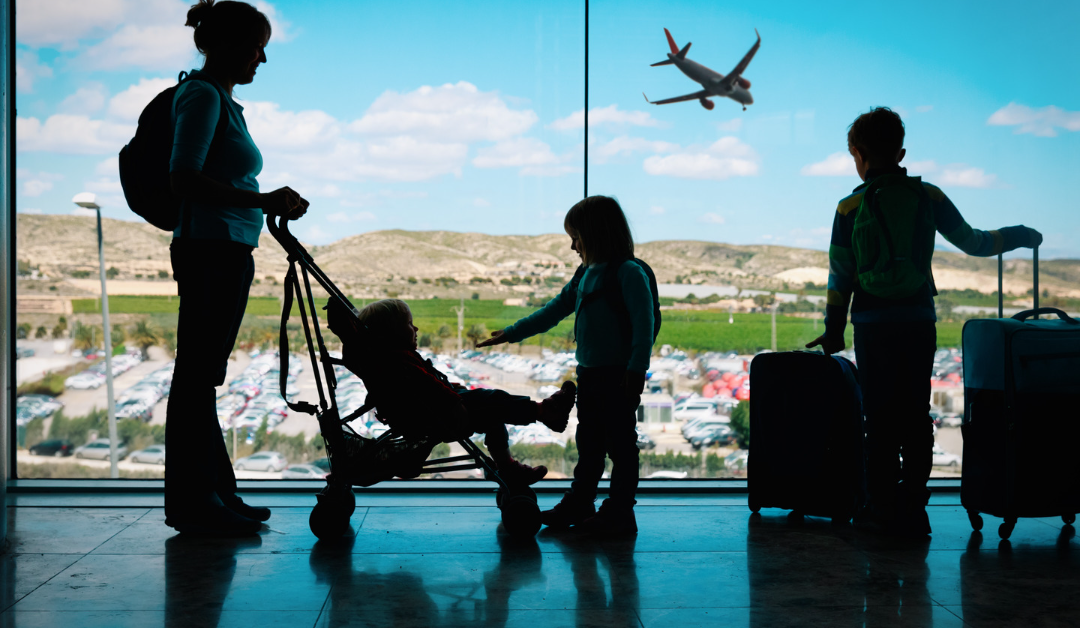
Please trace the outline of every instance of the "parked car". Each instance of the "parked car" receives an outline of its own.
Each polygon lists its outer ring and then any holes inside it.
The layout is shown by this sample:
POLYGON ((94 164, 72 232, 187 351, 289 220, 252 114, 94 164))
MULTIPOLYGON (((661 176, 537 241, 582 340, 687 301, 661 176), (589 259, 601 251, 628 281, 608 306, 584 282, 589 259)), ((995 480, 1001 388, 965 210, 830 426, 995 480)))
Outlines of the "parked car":
POLYGON ((318 467, 311 464, 297 464, 288 466, 282 473, 282 479, 304 479, 313 480, 324 479, 329 473, 318 467))
POLYGON ((31 357, 35 356, 35 350, 32 348, 21 346, 17 346, 15 354, 16 359, 31 357))
POLYGON ((934 443, 933 450, 933 466, 939 466, 956 467, 962 464, 962 456, 947 452, 938 445, 934 443))
POLYGON ((952 428, 960 427, 962 424, 963 418, 960 414, 954 413, 946 413, 941 416, 941 426, 952 428))
POLYGON ((684 437, 687 442, 691 442, 696 437, 721 427, 730 427, 730 418, 726 416, 718 415, 714 417, 702 420, 689 429, 684 432, 684 437))
POLYGON ((738 473, 745 473, 747 469, 748 450, 743 449, 739 449, 725 457, 724 462, 725 467, 729 472, 738 473))
POLYGON ((104 383, 106 379, 104 375, 96 372, 85 371, 69 377, 65 381, 65 387, 82 390, 99 388, 104 383))
POLYGON ((329 458, 323 457, 310 464, 316 467, 328 474, 329 474, 331 470, 329 458))
POLYGON ((70 441, 59 439, 53 439, 40 442, 30 447, 29 452, 33 455, 54 456, 58 457, 71 456, 75 450, 74 446, 70 441))
POLYGON ((639 428, 636 428, 637 438, 637 446, 639 450, 650 450, 655 449, 656 445, 655 441, 646 433, 639 428))
POLYGON ((156 464, 165 465, 165 446, 159 444, 150 446, 146 448, 135 452, 130 455, 130 461, 139 463, 156 464))
POLYGON ((684 479, 688 477, 688 472, 681 472, 665 470, 662 470, 651 473, 643 479, 684 479))
POLYGON ((237 460, 234 466, 237 470, 260 471, 281 471, 285 469, 287 465, 287 461, 283 455, 277 452, 260 452, 237 460))
POLYGON ((148 405, 144 400, 135 398, 126 400, 117 404, 115 408, 115 416, 119 419, 137 419, 148 423, 153 417, 153 405, 148 405))
MULTIPOLYGON (((110 457, 110 442, 108 438, 101 438, 74 449, 74 456, 77 458, 84 458, 108 460, 110 457)), ((128 453, 127 447, 124 443, 120 443, 117 447, 117 459, 123 459, 128 453)))
POLYGON ((677 421, 687 421, 704 416, 716 414, 717 410, 716 402, 709 399, 699 398, 691 398, 675 404, 673 411, 673 418, 677 421))
POLYGON ((732 429, 726 425, 717 425, 696 433, 690 440, 690 444, 695 450, 703 447, 707 448, 714 445, 726 446, 732 444, 736 441, 736 435, 732 429))

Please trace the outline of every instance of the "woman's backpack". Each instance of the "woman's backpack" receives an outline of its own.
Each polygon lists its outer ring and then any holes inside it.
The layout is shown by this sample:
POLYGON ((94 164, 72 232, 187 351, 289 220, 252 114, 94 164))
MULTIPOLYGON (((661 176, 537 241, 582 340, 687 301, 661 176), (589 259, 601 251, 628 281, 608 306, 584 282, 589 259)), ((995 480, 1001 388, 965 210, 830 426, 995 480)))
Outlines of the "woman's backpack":
POLYGON ((868 293, 881 298, 898 299, 913 295, 928 281, 933 289, 931 264, 936 230, 929 196, 919 177, 908 177, 904 175, 884 175, 876 178, 865 190, 854 220, 852 241, 859 286, 868 293))
MULTIPOLYGON (((173 232, 179 224, 181 200, 172 194, 169 168, 174 138, 174 126, 172 120, 172 107, 176 91, 185 80, 210 80, 197 75, 189 75, 182 71, 178 78, 178 84, 162 91, 146 106, 140 116, 135 136, 119 153, 119 174, 126 201, 132 210, 151 224, 163 230, 173 232)), ((223 108, 214 135, 215 139, 220 136, 228 122, 227 110, 223 101, 223 108)))

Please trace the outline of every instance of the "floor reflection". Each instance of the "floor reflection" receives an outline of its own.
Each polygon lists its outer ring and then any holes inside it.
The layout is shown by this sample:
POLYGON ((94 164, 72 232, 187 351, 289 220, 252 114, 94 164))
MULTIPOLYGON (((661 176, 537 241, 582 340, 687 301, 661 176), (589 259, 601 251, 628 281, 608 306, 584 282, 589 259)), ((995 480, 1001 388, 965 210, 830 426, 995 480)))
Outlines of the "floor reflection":
POLYGON ((561 558, 569 563, 573 578, 573 584, 576 594, 576 626, 580 627, 597 625, 598 620, 606 626, 640 626, 638 614, 640 606, 639 579, 634 558, 636 536, 620 539, 601 540, 594 537, 583 536, 572 531, 560 532, 546 529, 538 535, 542 540, 552 542, 561 550, 561 558))
POLYGON ((164 623, 167 628, 187 628, 194 625, 217 626, 220 622, 221 614, 230 590, 236 570, 238 551, 255 549, 261 546, 262 541, 260 536, 236 538, 209 538, 178 534, 165 540, 165 614, 164 623))

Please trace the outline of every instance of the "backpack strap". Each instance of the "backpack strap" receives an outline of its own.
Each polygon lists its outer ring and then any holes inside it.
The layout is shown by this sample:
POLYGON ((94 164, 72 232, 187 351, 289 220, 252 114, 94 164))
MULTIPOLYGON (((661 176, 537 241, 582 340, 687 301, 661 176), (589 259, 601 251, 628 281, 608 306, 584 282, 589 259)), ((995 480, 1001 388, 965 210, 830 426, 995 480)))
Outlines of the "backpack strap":
MULTIPOLYGON (((221 97, 221 103, 222 107, 216 127, 207 151, 207 159, 216 146, 221 143, 217 141, 223 136, 228 125, 228 106, 225 101, 225 97, 216 84, 209 80, 200 76, 191 75, 185 71, 181 71, 178 76, 178 83, 177 88, 187 80, 200 80, 212 85, 221 97)), ((185 234, 190 232, 193 212, 185 211, 185 204, 181 202, 180 211, 182 216, 180 224, 180 237, 183 238, 185 234)))

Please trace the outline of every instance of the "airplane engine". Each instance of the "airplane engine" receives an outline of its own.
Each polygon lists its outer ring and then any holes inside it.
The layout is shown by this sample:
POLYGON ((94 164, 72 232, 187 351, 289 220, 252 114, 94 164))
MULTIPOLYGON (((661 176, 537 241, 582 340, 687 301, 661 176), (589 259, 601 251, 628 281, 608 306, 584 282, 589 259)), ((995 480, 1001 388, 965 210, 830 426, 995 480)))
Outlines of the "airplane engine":
POLYGON ((737 80, 738 84, 745 89, 750 89, 751 85, 750 81, 745 79, 746 78, 739 77, 737 80))
POLYGON ((714 110, 715 105, 712 101, 706 98, 701 98, 700 101, 701 105, 707 110, 714 110))

